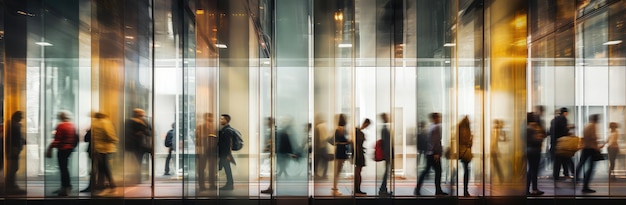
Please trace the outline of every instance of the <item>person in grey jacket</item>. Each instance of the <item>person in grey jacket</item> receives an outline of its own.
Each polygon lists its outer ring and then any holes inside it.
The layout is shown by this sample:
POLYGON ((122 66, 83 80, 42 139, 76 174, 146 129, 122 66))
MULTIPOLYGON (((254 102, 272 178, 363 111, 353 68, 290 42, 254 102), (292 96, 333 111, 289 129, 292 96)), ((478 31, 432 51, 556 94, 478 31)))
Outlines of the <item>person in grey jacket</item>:
POLYGON ((435 170, 435 177, 436 195, 449 195, 442 191, 441 184, 441 176, 442 172, 441 159, 443 149, 441 141, 442 139, 441 116, 439 113, 431 113, 430 116, 432 123, 429 133, 429 144, 427 152, 427 164, 420 176, 418 181, 417 186, 414 191, 414 195, 421 195, 420 190, 424 180, 426 176, 429 172, 431 168, 435 170))

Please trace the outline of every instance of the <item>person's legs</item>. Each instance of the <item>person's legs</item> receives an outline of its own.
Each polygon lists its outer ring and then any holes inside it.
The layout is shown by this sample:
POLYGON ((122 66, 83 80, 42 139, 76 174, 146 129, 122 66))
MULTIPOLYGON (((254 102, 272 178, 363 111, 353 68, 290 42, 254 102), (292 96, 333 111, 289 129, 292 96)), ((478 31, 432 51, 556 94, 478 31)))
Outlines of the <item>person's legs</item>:
POLYGON ((103 178, 107 178, 106 179, 109 184, 110 189, 111 188, 115 188, 116 186, 114 180, 112 176, 109 159, 111 154, 107 154, 100 154, 102 155, 101 160, 102 158, 102 163, 103 167, 102 170, 103 174, 103 178))
POLYGON ((612 179, 616 176, 614 174, 613 172, 615 167, 615 163, 616 157, 619 151, 619 148, 611 147, 610 147, 606 150, 608 151, 609 167, 609 178, 612 179))
POLYGON ((170 162, 172 155, 173 148, 172 150, 172 148, 168 148, 168 154, 166 158, 165 164, 165 168, 164 173, 165 175, 169 175, 170 173, 169 174, 170 168, 170 162))
POLYGON ((205 152, 200 154, 196 154, 196 171, 198 188, 201 190, 202 190, 206 189, 205 182, 205 174, 206 170, 205 169, 207 165, 207 161, 205 152))
POLYGON ((581 161, 587 161, 588 165, 586 171, 585 169, 583 184, 583 191, 588 191, 589 189, 592 193, 596 191, 591 190, 589 186, 590 181, 593 174, 595 163, 595 162, 591 157, 597 152, 593 149, 583 149, 583 151, 581 157, 581 161))
POLYGON ((385 160, 385 169, 381 185, 379 189, 379 195, 380 193, 384 194, 388 193, 387 184, 388 178, 389 180, 390 168, 390 160, 385 160))
POLYGON ((462 161, 462 165, 464 170, 464 176, 463 181, 464 191, 464 195, 468 196, 469 194, 468 187, 470 172, 469 162, 465 161, 462 161))
MULTIPOLYGON (((587 149, 583 149, 583 150, 581 153, 580 159, 576 168, 575 173, 575 180, 578 181, 579 179, 580 173, 584 171, 583 170, 582 167, 584 166, 587 161, 587 160, 592 161, 590 158, 591 155, 585 151, 587 149)), ((583 176, 584 178, 584 175, 583 176)))
POLYGON ((14 189, 14 188, 18 188, 16 181, 16 174, 19 168, 19 157, 11 157, 8 161, 7 167, 6 184, 7 188, 14 189))
POLYGON ((562 163, 561 157, 555 155, 553 163, 553 178, 554 180, 558 180, 560 176, 560 174, 562 163))
POLYGON ((134 151, 134 155, 136 160, 137 166, 135 172, 135 173, 137 177, 137 182, 140 183, 143 181, 143 160, 144 152, 142 151, 134 151))
POLYGON ((323 168, 322 173, 322 178, 327 178, 327 174, 329 166, 330 160, 328 159, 328 155, 327 153, 326 157, 322 158, 321 160, 321 164, 323 168))
POLYGON ((104 178, 105 172, 106 172, 104 163, 106 163, 106 159, 104 154, 100 153, 99 153, 94 156, 97 163, 96 166, 98 170, 97 173, 98 173, 96 179, 97 177, 97 186, 100 187, 104 188, 105 187, 104 183, 105 177, 104 178))
POLYGON ((416 195, 420 195, 420 190, 424 180, 426 176, 429 172, 431 168, 434 164, 434 156, 432 155, 427 155, 426 157, 427 161, 426 162, 426 166, 423 170, 418 180, 417 185, 414 191, 415 196, 416 195))
POLYGON ((218 162, 218 158, 217 154, 213 153, 209 153, 207 156, 208 164, 208 173, 209 187, 210 189, 214 189, 218 186, 216 184, 217 180, 217 176, 218 166, 217 167, 218 162))
POLYGON ((538 190, 538 183, 537 185, 538 179, 538 175, 540 159, 540 153, 528 153, 528 164, 527 185, 527 191, 532 187, 533 194, 538 194, 543 193, 538 190))
POLYGON ((568 166, 567 171, 564 170, 564 172, 568 172, 567 173, 563 175, 570 177, 568 176, 575 176, 575 171, 573 157, 566 157, 565 160, 566 164, 564 164, 564 166, 568 166))
POLYGON ((355 193, 362 193, 361 188, 360 190, 362 180, 361 176, 362 166, 355 166, 355 177, 354 181, 355 185, 354 190, 355 193))
POLYGON ((502 170, 499 162, 498 155, 494 153, 491 153, 490 156, 491 156, 492 168, 492 169, 500 183, 504 181, 502 170))
POLYGON ((434 162, 435 178, 436 194, 439 195, 447 195, 447 193, 443 192, 442 188, 441 187, 442 168, 441 162, 441 158, 437 159, 439 160, 433 160, 434 162))
POLYGON ((339 177, 341 173, 343 164, 345 160, 343 159, 336 159, 335 162, 334 174, 333 179, 333 186, 332 190, 337 190, 337 188, 339 177))
POLYGON ((60 170, 61 178, 61 185, 62 187, 58 194, 60 196, 67 196, 69 191, 70 188, 71 190, 71 184, 70 180, 68 164, 69 160, 69 157, 72 151, 70 150, 58 150, 57 154, 58 164, 60 170))
POLYGON ((220 161, 221 165, 223 168, 225 172, 226 178, 226 182, 225 186, 220 189, 224 190, 232 190, 233 188, 234 183, 232 173, 231 165, 230 161, 226 160, 225 158, 221 158, 220 161))

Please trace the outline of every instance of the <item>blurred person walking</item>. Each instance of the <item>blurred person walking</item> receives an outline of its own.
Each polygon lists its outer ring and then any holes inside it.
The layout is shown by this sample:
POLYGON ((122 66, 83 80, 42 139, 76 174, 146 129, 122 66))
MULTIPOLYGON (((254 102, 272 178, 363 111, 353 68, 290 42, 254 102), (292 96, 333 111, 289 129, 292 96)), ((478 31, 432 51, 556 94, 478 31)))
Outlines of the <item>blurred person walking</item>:
POLYGON ((579 175, 582 168, 586 163, 587 168, 584 172, 583 187, 581 191, 584 193, 593 193, 597 192, 589 187, 591 179, 593 175, 594 170, 596 161, 603 159, 600 150, 604 145, 599 145, 598 143, 597 124, 599 121, 600 114, 594 114, 589 117, 589 123, 585 127, 583 131, 583 137, 581 141, 583 147, 578 166, 577 166, 575 174, 576 174, 576 179, 579 179, 579 175))
POLYGON ((217 131, 213 113, 203 113, 203 120, 196 127, 196 131, 195 135, 196 139, 196 170, 198 189, 202 191, 206 190, 207 178, 207 172, 208 174, 208 190, 217 190, 216 179, 217 181, 218 161, 218 138, 216 134, 217 131))
POLYGON ((17 183, 17 172, 19 169, 19 162, 20 156, 26 142, 23 134, 21 121, 22 121, 24 117, 24 113, 21 111, 17 111, 12 114, 10 121, 9 120, 8 124, 6 149, 6 154, 5 154, 7 162, 6 167, 7 167, 6 172, 5 185, 7 190, 7 194, 14 195, 25 195, 27 191, 19 187, 17 183))
POLYGON ((172 123, 171 128, 167 133, 165 138, 164 145, 167 149, 168 147, 168 153, 165 161, 164 170, 164 175, 167 176, 171 175, 170 172, 170 161, 172 157, 172 153, 175 149, 174 144, 173 142, 175 133, 174 129, 175 127, 175 123, 172 123))
POLYGON ((328 128, 323 116, 319 113, 315 115, 314 137, 314 160, 313 164, 314 168, 314 179, 327 179, 327 173, 330 161, 334 160, 334 156, 329 152, 329 145, 326 141, 328 138, 328 128))
POLYGON ((607 147, 609 163, 609 176, 611 180, 617 179, 614 172, 616 158, 619 153, 619 147, 618 143, 619 133, 617 129, 618 127, 619 129, 619 124, 618 124, 614 122, 610 122, 609 125, 610 132, 607 143, 607 147))
POLYGON ((573 162, 571 157, 567 157, 561 156, 556 155, 557 143, 559 138, 569 135, 569 130, 567 117, 568 115, 568 109, 564 107, 560 109, 560 114, 554 118, 551 122, 550 133, 551 144, 550 149, 550 153, 553 159, 553 180, 560 180, 560 171, 562 167, 565 178, 570 178, 570 172, 575 170, 570 170, 573 166, 573 162))
POLYGON ((427 152, 427 164, 426 166, 420 175, 417 185, 414 191, 414 195, 421 196, 420 190, 424 180, 426 176, 430 171, 431 167, 435 172, 435 181, 436 195, 444 196, 448 194, 442 191, 441 185, 441 175, 442 173, 441 158, 443 150, 441 139, 442 141, 441 115, 438 113, 431 113, 430 116, 432 123, 429 133, 429 149, 427 152))
POLYGON ((344 127, 348 124, 344 114, 339 114, 337 126, 334 133, 334 137, 332 142, 335 146, 335 161, 333 182, 332 193, 330 193, 334 196, 339 196, 343 194, 338 190, 337 184, 338 186, 339 177, 341 173, 344 163, 348 157, 347 150, 348 152, 348 146, 350 143, 346 136, 347 136, 347 131, 344 127))
POLYGON ((116 186, 112 175, 110 161, 112 155, 116 153, 119 140, 113 125, 106 114, 101 113, 95 113, 91 128, 92 141, 97 170, 97 182, 95 187, 100 187, 106 189, 96 195, 115 194, 116 192, 116 186))
POLYGON ((490 157, 492 168, 492 170, 500 183, 504 182, 504 175, 503 170, 501 165, 500 154, 499 145, 498 147, 499 142, 506 141, 506 135, 503 129, 504 125, 504 121, 499 119, 494 120, 492 133, 490 139, 490 157))
POLYGON ((69 170, 69 158, 77 144, 76 130, 74 124, 70 120, 70 113, 67 111, 60 111, 57 116, 58 120, 60 121, 55 130, 54 138, 50 145, 49 145, 46 153, 46 157, 50 158, 52 155, 52 149, 55 148, 57 149, 57 160, 61 176, 61 188, 53 192, 58 194, 58 196, 68 196, 68 195, 72 188, 69 170))
POLYGON ((152 154, 152 128, 149 122, 145 117, 145 112, 143 109, 135 108, 133 111, 133 117, 129 118, 126 122, 125 127, 126 132, 125 135, 125 150, 134 157, 137 166, 132 168, 135 169, 133 174, 137 183, 141 182, 143 177, 142 172, 143 159, 146 154, 152 154))
POLYGON ((361 190, 361 186, 362 178, 361 174, 362 168, 366 165, 365 160, 365 149, 363 145, 366 138, 363 130, 367 128, 371 124, 370 119, 366 118, 363 122, 361 126, 355 129, 355 140, 354 151, 353 155, 355 169, 354 188, 354 192, 355 196, 364 196, 367 194, 361 190))
POLYGON ((538 180, 539 166, 541 158, 541 149, 543 141, 545 137, 545 132, 540 125, 540 118, 532 113, 527 114, 526 143, 526 149, 528 168, 527 167, 526 187, 527 195, 541 195, 545 192, 539 190, 537 185, 538 180), (531 185, 532 187, 532 191, 530 191, 531 185))
POLYGON ((470 168, 469 164, 473 157, 472 150, 471 150, 473 143, 473 137, 471 132, 470 123, 468 116, 464 116, 458 126, 459 148, 459 158, 463 167, 464 171, 463 184, 464 192, 464 196, 467 197, 471 196, 469 192, 468 187, 470 172, 470 168))
POLYGON ((387 185, 389 180, 392 173, 393 159, 394 154, 394 150, 391 143, 391 136, 390 131, 388 127, 388 123, 390 122, 390 116, 386 113, 381 113, 380 116, 384 124, 381 130, 381 135, 383 151, 384 155, 385 169, 380 188, 378 193, 380 197, 390 197, 392 194, 392 192, 388 191, 387 185))

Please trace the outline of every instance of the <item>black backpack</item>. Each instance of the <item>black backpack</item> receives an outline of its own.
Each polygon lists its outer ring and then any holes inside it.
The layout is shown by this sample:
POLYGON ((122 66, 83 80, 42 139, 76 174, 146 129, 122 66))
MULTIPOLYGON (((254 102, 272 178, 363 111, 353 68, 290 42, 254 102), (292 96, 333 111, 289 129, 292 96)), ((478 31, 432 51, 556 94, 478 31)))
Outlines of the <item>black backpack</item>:
POLYGON ((230 129, 234 134, 234 135, 231 139, 232 141, 231 150, 236 151, 240 150, 243 148, 244 142, 242 138, 241 133, 236 129, 231 127, 230 129))

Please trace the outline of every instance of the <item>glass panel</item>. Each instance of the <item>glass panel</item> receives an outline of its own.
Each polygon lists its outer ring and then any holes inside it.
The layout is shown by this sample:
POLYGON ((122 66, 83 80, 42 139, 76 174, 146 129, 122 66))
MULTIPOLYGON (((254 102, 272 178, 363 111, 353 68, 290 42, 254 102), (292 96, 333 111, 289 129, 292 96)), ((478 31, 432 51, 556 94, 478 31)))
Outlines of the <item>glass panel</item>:
MULTIPOLYGON (((143 23, 152 21, 151 9, 152 5, 146 1, 125 1, 120 4, 123 18, 118 23, 123 24, 123 30, 115 35, 119 38, 125 38, 114 42, 124 42, 123 51, 123 58, 117 59, 122 61, 124 69, 124 115, 126 119, 124 127, 125 135, 124 143, 125 147, 124 172, 125 197, 153 197, 154 154, 155 122, 159 121, 161 116, 155 116, 156 111, 153 106, 154 92, 153 76, 154 75, 151 44, 152 40, 152 24, 143 23)), ((171 125, 172 120, 166 118, 163 127, 171 125)))
MULTIPOLYGON (((344 81, 351 79, 350 72, 351 58, 341 58, 347 55, 351 56, 353 43, 348 36, 350 32, 344 29, 350 27, 349 21, 352 17, 348 1, 338 1, 332 4, 321 1, 312 1, 314 14, 314 58, 313 79, 314 83, 313 106, 315 113, 313 122, 314 168, 313 172, 315 184, 315 196, 326 196, 334 194, 339 197, 339 193, 348 196, 352 189, 345 189, 350 187, 345 179, 352 173, 350 168, 345 166, 346 162, 343 162, 337 181, 336 191, 334 190, 335 172, 336 163, 334 160, 336 147, 332 145, 334 141, 334 132, 337 126, 336 115, 343 112, 351 112, 351 88, 349 82, 344 81)), ((349 129, 352 126, 344 126, 349 129)))
POLYGON ((194 127, 189 124, 195 122, 191 110, 195 108, 186 102, 193 102, 193 98, 185 91, 194 91, 189 89, 188 72, 194 65, 194 61, 186 56, 195 49, 193 42, 185 34, 190 32, 183 32, 182 28, 193 30, 193 26, 190 26, 180 18, 189 18, 189 14, 184 10, 180 10, 182 3, 177 1, 153 1, 155 22, 154 41, 150 41, 150 47, 155 56, 154 67, 154 80, 159 83, 154 84, 154 125, 154 167, 153 171, 155 183, 154 194, 159 197, 173 197, 183 195, 182 183, 181 179, 189 172, 189 164, 182 164, 188 161, 189 151, 194 149, 192 137, 189 133, 194 127), (177 25, 172 28, 168 25, 177 25), (185 52, 185 58, 181 52, 185 52))
POLYGON ((495 134, 500 136, 490 136, 491 140, 484 141, 490 142, 491 154, 496 156, 492 159, 498 160, 496 164, 491 161, 491 166, 500 164, 503 181, 497 182, 492 182, 497 175, 489 175, 492 183, 485 189, 489 191, 486 196, 509 196, 524 195, 525 191, 526 178, 525 139, 522 134, 525 129, 526 103, 526 68, 525 57, 527 53, 525 44, 527 36, 526 18, 527 1, 515 1, 511 2, 490 2, 488 9, 486 8, 485 24, 489 25, 485 31, 487 45, 485 53, 490 53, 489 61, 486 65, 486 76, 489 89, 486 99, 490 99, 486 102, 487 109, 485 122, 490 122, 487 127, 495 128, 495 134), (499 137, 503 140, 496 141, 499 137))
MULTIPOLYGON (((576 158, 577 165, 576 170, 577 178, 583 181, 582 189, 576 191, 577 193, 586 194, 585 190, 596 190, 600 193, 608 194, 608 190, 600 189, 606 186, 600 187, 589 183, 601 180, 605 182, 607 178, 607 160, 599 161, 588 160, 591 153, 595 152, 594 145, 601 145, 605 142, 608 125, 605 119, 606 115, 605 105, 609 103, 608 89, 599 89, 609 87, 608 49, 605 44, 608 40, 608 13, 605 12, 584 21, 579 27, 578 39, 580 40, 583 46, 578 51, 577 56, 580 60, 578 66, 581 77, 577 83, 583 87, 582 94, 582 103, 580 115, 576 123, 580 128, 576 129, 578 134, 582 139, 581 143, 583 147, 576 158), (600 115, 600 121, 596 124, 591 124, 591 117, 596 114, 600 115), (585 140, 590 139, 597 136, 597 144, 585 140), (588 132, 594 125, 597 132, 592 134, 588 132)), ((603 148, 602 152, 607 153, 603 148)))
POLYGON ((79 32, 77 23, 79 15, 77 1, 69 1, 62 4, 50 4, 43 2, 39 4, 32 4, 32 9, 40 11, 39 18, 30 18, 28 24, 32 29, 34 37, 30 43, 43 42, 49 43, 39 49, 29 49, 28 57, 33 60, 28 62, 27 67, 38 68, 40 69, 28 69, 33 73, 40 71, 40 78, 32 78, 38 75, 27 76, 27 83, 34 87, 28 91, 39 91, 38 88, 42 88, 43 96, 36 93, 26 93, 30 96, 39 96, 28 99, 27 103, 31 109, 26 112, 26 119, 36 119, 32 125, 36 128, 28 141, 36 143, 26 147, 27 154, 28 166, 27 175, 33 177, 43 174, 45 183, 44 196, 75 196, 78 192, 78 165, 80 152, 74 152, 76 136, 84 134, 84 132, 77 132, 80 120, 87 117, 85 112, 80 113, 78 90, 80 86, 78 79, 78 36, 79 32), (43 148, 47 155, 42 162, 38 160, 39 147, 43 148), (34 169, 38 166, 42 169, 34 169))
POLYGON ((458 92, 454 101, 457 106, 457 114, 455 135, 458 139, 456 145, 458 145, 458 174, 456 183, 459 187, 455 195, 462 196, 479 196, 483 195, 482 190, 479 184, 482 184, 484 173, 482 167, 486 156, 483 155, 484 145, 483 137, 485 132, 484 127, 484 99, 484 91, 483 52, 483 22, 479 21, 483 18, 483 11, 481 7, 472 3, 468 5, 459 3, 459 8, 466 11, 458 17, 458 26, 455 52, 452 53, 452 63, 456 58, 457 70, 457 88, 458 92))
MULTIPOLYGON (((27 9, 26 4, 15 2, 5 2, 6 9, 2 9, 1 14, 2 23, 0 25, 2 32, 0 40, 2 56, 0 68, 1 68, 2 86, 3 119, 2 123, 3 131, 2 135, 3 151, 2 159, 4 163, 3 181, 1 193, 3 197, 6 196, 7 203, 26 204, 25 196, 42 196, 43 194, 32 191, 26 192, 27 184, 27 153, 26 149, 29 145, 37 147, 39 142, 35 133, 33 141, 28 141, 28 131, 34 129, 28 129, 33 122, 26 117, 27 107, 27 79, 27 41, 27 18, 22 15, 10 15, 11 11, 19 10, 23 11, 27 9)), ((38 150, 36 151, 33 157, 41 158, 38 150)), ((35 165, 42 163, 42 160, 36 160, 35 165)), ((39 109, 34 109, 35 112, 39 109)))
POLYGON ((607 49, 609 61, 608 86, 608 104, 606 121, 604 124, 608 129, 606 133, 608 168, 607 172, 609 181, 609 196, 624 196, 625 194, 618 189, 618 179, 624 178, 626 171, 626 159, 623 151, 625 139, 624 134, 623 127, 626 126, 626 95, 622 94, 626 92, 626 85, 623 80, 626 72, 623 68, 626 63, 625 59, 624 44, 623 42, 626 38, 625 27, 621 25, 626 17, 625 1, 611 6, 609 10, 608 36, 608 40, 617 43, 613 45, 607 45, 607 49), (613 126, 609 123, 615 123, 613 126))
POLYGON ((277 132, 275 140, 276 162, 275 176, 276 180, 276 196, 309 196, 307 182, 307 168, 306 157, 299 158, 297 154, 301 152, 301 145, 307 141, 306 127, 310 121, 309 107, 310 91, 309 50, 308 46, 310 41, 309 34, 311 24, 309 7, 310 1, 306 0, 278 0, 275 5, 275 45, 275 66, 274 70, 275 102, 275 112, 277 132))
MULTIPOLYGON (((250 142, 250 138, 255 136, 250 128, 253 120, 250 112, 251 100, 249 59, 249 27, 240 25, 248 25, 249 17, 246 13, 245 5, 231 1, 220 1, 219 5, 222 11, 217 30, 219 34, 216 45, 219 50, 219 82, 218 109, 220 115, 228 114, 231 118, 231 122, 226 122, 220 119, 220 130, 218 134, 219 165, 218 180, 218 191, 220 197, 243 196, 249 196, 250 192, 249 186, 250 166, 250 152, 254 150, 251 146, 245 145, 242 150, 235 151, 228 149, 228 142, 228 134, 224 127, 225 123, 238 130, 242 135, 244 142, 250 142)), ((222 116, 219 118, 228 118, 222 116)))
MULTIPOLYGON (((195 38, 196 45, 195 68, 189 66, 188 77, 185 84, 189 89, 188 94, 195 97, 189 101, 183 101, 195 108, 195 111, 188 110, 191 114, 195 112, 195 119, 192 118, 185 122, 191 127, 195 122, 195 131, 188 134, 195 137, 186 142, 191 144, 185 151, 185 164, 188 168, 188 174, 183 173, 186 183, 184 187, 185 191, 185 195, 200 197, 209 196, 213 197, 218 195, 217 188, 218 183, 217 178, 218 165, 217 146, 217 134, 219 119, 217 112, 217 79, 218 75, 217 63, 218 49, 216 45, 217 33, 217 25, 220 14, 217 9, 217 2, 200 1, 195 10, 195 25, 189 25, 189 27, 195 27, 195 33, 188 32, 187 41, 195 41, 190 38, 195 38), (195 144, 195 148, 191 147, 195 144)), ((186 57, 186 60, 190 61, 194 59, 186 57)))

